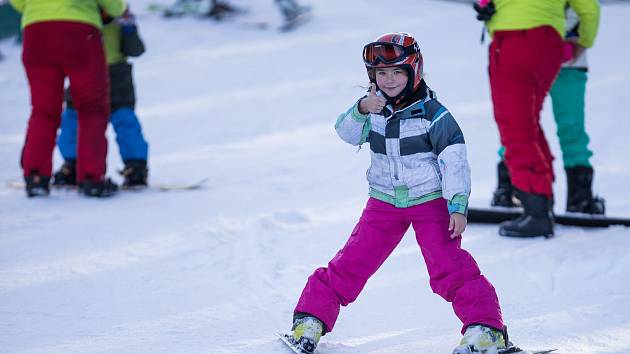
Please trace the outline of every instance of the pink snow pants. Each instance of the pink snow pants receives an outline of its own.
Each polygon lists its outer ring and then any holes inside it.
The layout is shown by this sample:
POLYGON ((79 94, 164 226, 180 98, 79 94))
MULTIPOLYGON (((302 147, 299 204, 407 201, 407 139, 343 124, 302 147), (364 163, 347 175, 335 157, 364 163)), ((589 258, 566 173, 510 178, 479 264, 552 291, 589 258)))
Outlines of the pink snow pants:
POLYGON ((318 269, 309 277, 294 313, 308 313, 318 318, 325 324, 327 332, 332 330, 339 314, 340 306, 346 306, 356 299, 370 277, 375 273, 396 247, 411 224, 415 230, 416 238, 427 266, 432 290, 452 304, 455 314, 463 323, 462 334, 470 324, 482 324, 499 329, 503 328, 502 314, 495 289, 481 273, 475 261, 469 253, 461 248, 461 238, 451 239, 448 229, 449 217, 445 200, 441 198, 412 207, 400 208, 370 197, 359 221, 346 244, 326 266, 318 269))

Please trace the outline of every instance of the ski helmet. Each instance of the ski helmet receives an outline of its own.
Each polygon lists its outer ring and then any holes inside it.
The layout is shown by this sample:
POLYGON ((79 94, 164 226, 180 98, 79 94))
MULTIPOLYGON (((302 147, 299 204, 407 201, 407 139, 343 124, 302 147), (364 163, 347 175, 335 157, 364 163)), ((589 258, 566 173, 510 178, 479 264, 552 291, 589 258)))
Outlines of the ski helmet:
POLYGON ((418 44, 412 35, 401 32, 384 34, 380 36, 373 41, 364 46, 363 53, 363 60, 367 70, 370 81, 376 83, 375 76, 375 68, 398 67, 402 68, 407 71, 409 79, 406 88, 396 97, 391 98, 386 96, 387 100, 397 103, 401 102, 403 98, 419 87, 423 74, 423 58, 418 44))

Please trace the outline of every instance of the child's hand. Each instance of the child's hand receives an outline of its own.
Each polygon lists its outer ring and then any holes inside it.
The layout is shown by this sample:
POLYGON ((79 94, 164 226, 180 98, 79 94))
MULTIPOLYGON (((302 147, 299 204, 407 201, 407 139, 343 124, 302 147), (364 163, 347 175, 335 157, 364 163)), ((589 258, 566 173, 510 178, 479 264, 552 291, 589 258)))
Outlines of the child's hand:
POLYGON ((376 84, 372 82, 368 96, 362 99, 359 103, 359 112, 363 114, 371 113, 380 114, 387 103, 387 100, 381 96, 377 96, 376 91, 376 84))
POLYGON ((454 213, 450 215, 449 231, 452 231, 451 238, 452 239, 459 237, 461 237, 461 235, 464 231, 466 227, 467 223, 467 221, 466 217, 462 214, 456 213, 454 213))

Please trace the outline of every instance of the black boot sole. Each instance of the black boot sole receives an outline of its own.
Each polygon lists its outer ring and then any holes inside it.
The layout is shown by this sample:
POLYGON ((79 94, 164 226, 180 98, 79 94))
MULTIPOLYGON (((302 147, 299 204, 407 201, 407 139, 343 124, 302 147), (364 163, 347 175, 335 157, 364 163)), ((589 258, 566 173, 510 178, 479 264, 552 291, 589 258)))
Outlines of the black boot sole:
POLYGON ((515 231, 505 230, 501 228, 499 230, 499 234, 502 236, 508 237, 523 238, 532 238, 541 237, 550 238, 554 236, 554 232, 550 233, 530 234, 525 234, 515 231))

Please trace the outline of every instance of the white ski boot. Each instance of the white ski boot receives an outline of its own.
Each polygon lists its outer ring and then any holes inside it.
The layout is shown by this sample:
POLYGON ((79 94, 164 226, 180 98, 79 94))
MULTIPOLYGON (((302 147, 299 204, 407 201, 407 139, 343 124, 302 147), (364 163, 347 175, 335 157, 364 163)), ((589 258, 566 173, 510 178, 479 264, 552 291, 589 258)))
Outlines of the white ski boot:
POLYGON ((294 345, 305 353, 313 353, 323 333, 323 323, 315 317, 308 316, 302 318, 296 319, 293 324, 293 336, 292 341, 294 345))
POLYGON ((458 346, 453 350, 453 354, 498 354, 500 349, 506 349, 506 341, 502 332, 492 328, 481 325, 470 325, 466 330, 459 346, 458 346))

